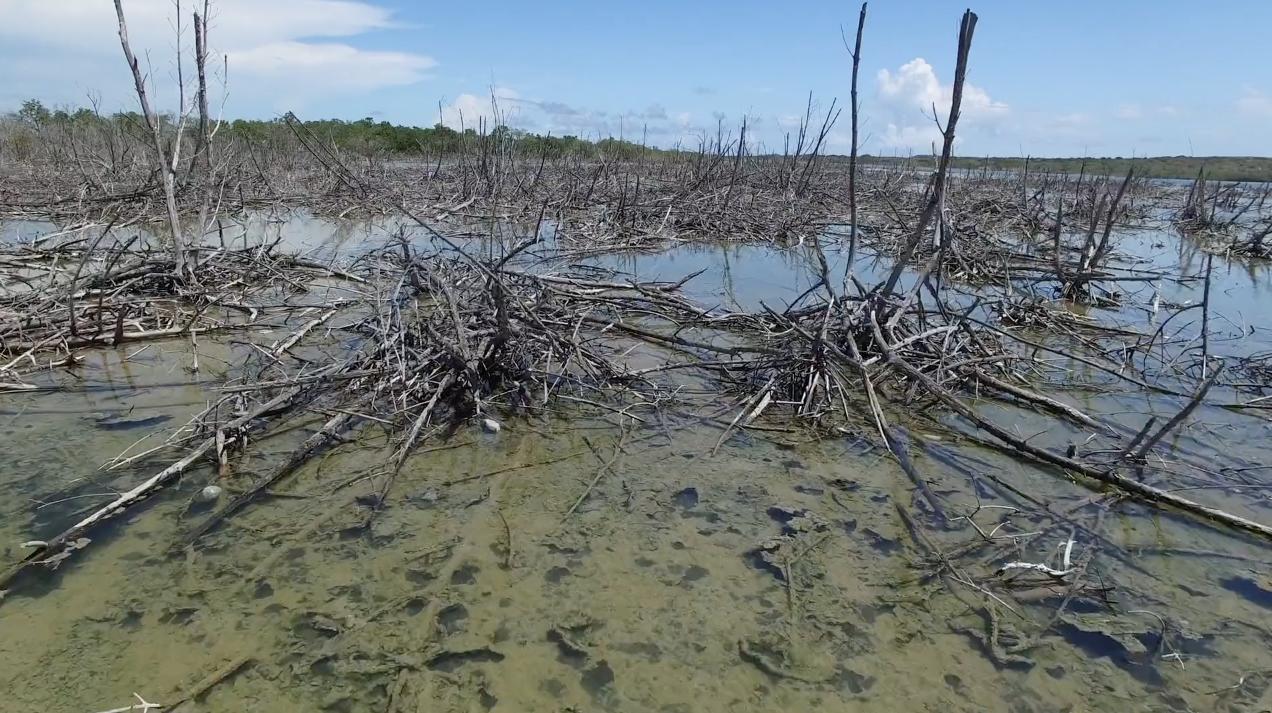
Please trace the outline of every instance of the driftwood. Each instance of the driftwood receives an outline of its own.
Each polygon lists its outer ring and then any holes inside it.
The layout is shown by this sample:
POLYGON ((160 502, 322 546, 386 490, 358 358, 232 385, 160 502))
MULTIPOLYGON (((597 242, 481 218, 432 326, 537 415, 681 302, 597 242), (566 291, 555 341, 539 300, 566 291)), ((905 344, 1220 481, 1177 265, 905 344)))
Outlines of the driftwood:
MULTIPOLYGON (((79 521, 61 533, 32 550, 23 561, 12 567, 0 577, 0 586, 6 585, 23 569, 63 550, 66 545, 93 527, 153 495, 160 489, 170 484, 217 446, 217 439, 214 435, 188 451, 183 457, 79 521)), ((247 428, 252 422, 273 411, 286 407, 301 395, 303 389, 295 387, 259 405, 247 413, 225 424, 217 432, 247 428)))
MULTIPOLYGON (((1095 467, 1032 445, 979 415, 907 362, 899 357, 887 347, 875 321, 874 326, 878 342, 888 355, 889 362, 909 375, 961 416, 971 421, 1020 453, 1086 476, 1151 502, 1164 504, 1215 522, 1272 539, 1272 527, 1201 504, 1123 476, 1114 470, 1095 467)), ((1188 404, 1172 422, 1176 426, 1195 406, 1199 398, 1188 404)), ((1163 428, 1161 436, 1168 430, 1163 428)), ((1204 394, 1205 388, 1198 392, 1204 394)))

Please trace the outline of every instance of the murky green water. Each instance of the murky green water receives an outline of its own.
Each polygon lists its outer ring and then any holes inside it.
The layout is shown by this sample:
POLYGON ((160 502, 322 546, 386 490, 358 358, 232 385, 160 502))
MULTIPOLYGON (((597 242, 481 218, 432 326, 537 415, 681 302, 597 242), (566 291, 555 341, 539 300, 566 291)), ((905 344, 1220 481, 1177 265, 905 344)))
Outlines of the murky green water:
MULTIPOLYGON (((897 506, 910 510, 913 486, 894 461, 853 437, 812 442, 800 435, 756 431, 736 436, 710 458, 720 429, 675 408, 650 425, 573 418, 509 421, 497 436, 463 429, 449 443, 425 443, 393 480, 383 509, 367 496, 383 488, 388 438, 376 428, 316 459, 190 551, 174 546, 201 514, 192 497, 213 475, 201 471, 94 535, 96 542, 55 570, 24 579, 0 606, 0 709, 96 712, 144 699, 167 704, 205 688, 185 709, 211 711, 1003 711, 1246 711, 1272 708, 1272 549, 1258 542, 1128 502, 1112 508, 1092 533, 1031 515, 1027 497, 1052 502, 1057 513, 1096 495, 1049 471, 976 447, 930 421, 907 423, 917 465, 952 517, 971 517, 982 530, 1021 533, 1050 528, 1028 551, 1013 552, 1010 541, 985 543, 971 527, 919 525, 930 546, 915 538, 897 506), (1048 621, 1066 592, 1042 586, 995 590, 1011 606, 990 623, 976 597, 954 596, 936 572, 932 546, 959 556, 960 568, 979 582, 992 582, 1003 558, 1053 559, 1072 534, 1095 593, 1076 597, 1056 622, 1048 621), (1005 666, 985 648, 988 627, 1027 638, 1049 622, 1049 632, 1005 666)), ((0 551, 6 563, 21 559, 20 542, 46 537, 155 471, 161 459, 103 472, 99 467, 126 449, 143 450, 202 409, 235 347, 200 340, 200 371, 194 373, 188 342, 99 351, 78 369, 49 376, 47 392, 0 395, 0 551)), ((676 277, 706 266, 698 295, 737 295, 737 301, 790 299, 807 285, 811 267, 795 254, 732 248, 638 258, 628 266, 645 276, 676 277)), ((1267 488, 1268 423, 1257 416, 1204 408, 1178 443, 1200 467, 1245 467, 1251 488, 1267 488)), ((1074 401, 1136 427, 1149 407, 1171 414, 1178 399, 1084 391, 1074 401)), ((241 487, 305 435, 300 429, 256 443, 227 488, 241 487)), ((1232 270, 1221 312, 1251 321, 1264 278, 1232 270)), ((1059 444, 1080 434, 1047 418, 985 403, 1028 432, 1059 444)), ((1208 492, 1207 500, 1262 521, 1272 520, 1266 499, 1208 492)), ((339 230, 311 224, 315 247, 341 240, 339 230)))

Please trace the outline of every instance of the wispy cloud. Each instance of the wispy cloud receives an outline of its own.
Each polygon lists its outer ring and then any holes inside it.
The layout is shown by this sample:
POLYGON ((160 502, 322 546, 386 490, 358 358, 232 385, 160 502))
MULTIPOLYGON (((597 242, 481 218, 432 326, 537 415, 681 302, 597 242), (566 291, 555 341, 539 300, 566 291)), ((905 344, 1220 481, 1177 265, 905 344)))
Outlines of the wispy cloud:
MULTIPOLYGON (((426 54, 362 49, 353 40, 366 33, 399 27, 390 10, 358 0, 216 0, 209 19, 210 52, 219 67, 223 56, 228 59, 231 92, 303 101, 337 92, 367 92, 386 87, 408 85, 425 80, 437 62, 426 54)), ((107 99, 127 103, 126 84, 118 79, 124 75, 118 40, 112 3, 100 0, 1 0, 0 5, 0 82, 22 84, 25 78, 13 68, 34 58, 52 65, 49 72, 66 72, 67 65, 87 69, 87 74, 77 80, 118 94, 107 99)), ((179 16, 174 0, 124 0, 133 50, 149 59, 156 79, 162 86, 175 71, 174 52, 179 43, 187 56, 193 50, 189 13, 198 8, 191 2, 181 3, 179 16), (181 37, 174 32, 179 18, 184 25, 181 37)), ((160 91, 160 101, 173 99, 160 91)))
POLYGON ((1157 117, 1177 117, 1180 113, 1179 107, 1171 105, 1146 105, 1132 102, 1119 105, 1112 114, 1115 118, 1125 121, 1135 121, 1157 117))
MULTIPOLYGON (((510 89, 497 87, 495 94, 502 108, 514 107, 518 110, 506 112, 501 119, 513 127, 550 132, 555 135, 573 135, 587 137, 621 137, 638 141, 644 139, 658 145, 669 146, 679 142, 691 142, 704 133, 705 127, 697 125, 691 112, 672 112, 662 103, 652 102, 643 109, 617 112, 587 107, 552 99, 525 97, 510 89)), ((491 116, 481 107, 489 105, 489 95, 483 100, 472 94, 463 94, 444 111, 450 125, 461 110, 468 126, 474 126, 469 116, 491 116)))
MULTIPOLYGON (((290 39, 348 37, 397 26, 389 10, 369 3, 353 0, 218 0, 212 7, 209 23, 213 48, 247 48, 290 39)), ((0 34, 48 43, 79 51, 112 54, 118 50, 113 3, 96 0, 4 0, 0 5, 0 34)), ((172 0, 124 0, 123 7, 128 18, 130 37, 139 46, 166 48, 172 45, 176 8, 172 0)), ((200 8, 187 1, 181 5, 181 20, 188 24, 190 12, 200 8)))
POLYGON ((382 87, 408 85, 423 79, 436 62, 428 57, 409 53, 360 50, 345 44, 285 41, 232 52, 228 58, 234 71, 277 82, 281 85, 314 84, 328 90, 374 90, 382 87))

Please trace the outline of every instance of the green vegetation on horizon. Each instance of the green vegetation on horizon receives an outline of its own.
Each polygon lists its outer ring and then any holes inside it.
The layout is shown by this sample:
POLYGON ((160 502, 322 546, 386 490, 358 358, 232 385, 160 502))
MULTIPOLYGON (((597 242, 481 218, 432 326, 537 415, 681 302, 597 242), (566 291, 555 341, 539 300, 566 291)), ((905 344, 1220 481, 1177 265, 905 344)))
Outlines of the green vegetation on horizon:
MULTIPOLYGON (((568 156, 596 157, 601 155, 622 159, 657 153, 657 149, 622 139, 608 138, 592 141, 575 136, 540 135, 501 125, 490 127, 482 135, 474 128, 457 131, 440 123, 431 127, 403 126, 367 117, 356 121, 334 119, 302 121, 303 126, 319 138, 341 149, 364 155, 409 156, 432 156, 456 154, 479 140, 500 144, 509 143, 528 155, 556 158, 568 156)), ((21 108, 7 117, 8 121, 26 130, 61 129, 65 130, 113 128, 135 131, 144 125, 141 115, 135 111, 104 115, 85 108, 49 110, 39 100, 25 101, 21 108)), ((269 120, 225 120, 218 130, 218 137, 233 137, 252 142, 267 142, 289 138, 293 134, 282 117, 269 120)), ((166 123, 173 124, 172 117, 166 117, 166 123)))
MULTIPOLYGON (((1203 167, 1208 179, 1226 181, 1272 181, 1272 158, 1220 156, 1203 157, 1171 156, 1135 158, 1116 157, 1072 158, 954 157, 953 167, 966 170, 1023 171, 1027 162, 1031 172, 1123 175, 1133 165, 1137 174, 1143 177, 1193 179, 1203 167)), ((460 132, 440 124, 429 127, 404 126, 368 117, 354 121, 334 119, 305 121, 304 125, 317 136, 345 150, 368 155, 414 156, 455 154, 481 136, 472 127, 460 132)), ((629 158, 664 151, 622 139, 608 138, 593 141, 575 136, 539 135, 499 124, 486 132, 485 139, 508 140, 523 152, 555 158, 567 156, 629 158)), ((140 126, 140 115, 132 111, 105 116, 84 108, 51 110, 32 98, 7 119, 29 128, 121 125, 140 126)), ((282 118, 267 120, 228 120, 220 129, 224 134, 250 141, 268 141, 291 134, 282 118)), ((890 165, 902 162, 935 162, 932 156, 891 157, 862 155, 865 164, 890 165)))

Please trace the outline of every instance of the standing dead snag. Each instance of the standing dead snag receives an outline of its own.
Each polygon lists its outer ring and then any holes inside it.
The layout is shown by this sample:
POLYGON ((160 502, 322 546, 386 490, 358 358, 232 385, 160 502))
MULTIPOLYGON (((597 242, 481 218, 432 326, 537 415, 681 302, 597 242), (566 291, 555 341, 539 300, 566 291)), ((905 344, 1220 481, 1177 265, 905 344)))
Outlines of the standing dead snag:
POLYGON ((1055 239, 1057 272, 1062 284, 1062 290, 1065 296, 1073 300, 1086 295, 1088 283, 1095 272, 1111 251, 1110 239, 1119 208, 1129 186, 1133 179, 1134 171, 1132 167, 1127 173, 1116 194, 1108 204, 1103 231, 1098 241, 1095 236, 1103 208, 1107 199, 1107 194, 1101 195, 1092 208, 1091 220, 1087 233, 1077 272, 1071 280, 1067 280, 1060 265, 1060 247, 1059 238, 1061 227, 1061 213, 1057 212, 1057 226, 1055 239))
POLYGON ((129 41, 126 20, 121 0, 114 1, 118 22, 118 31, 122 49, 133 76, 136 91, 146 125, 151 135, 157 168, 161 175, 169 227, 172 234, 175 271, 179 279, 186 277, 190 272, 190 268, 186 263, 188 248, 177 211, 176 194, 176 169, 179 159, 182 129, 180 121, 169 149, 165 149, 162 122, 151 106, 145 87, 145 79, 141 72, 138 59, 132 51, 129 41))
POLYGON ((194 154, 192 158, 191 169, 192 173, 199 170, 203 172, 202 180, 209 181, 211 173, 209 119, 206 73, 207 48, 207 20, 209 5, 208 0, 205 0, 202 14, 195 12, 193 18, 197 83, 197 103, 199 115, 194 154))
MULTIPOLYGON (((214 171, 211 160, 211 148, 212 138, 216 130, 210 125, 208 103, 206 67, 208 48, 208 24, 209 0, 204 0, 202 15, 197 11, 193 13, 197 83, 196 101, 198 113, 198 123, 193 154, 191 159, 188 178, 194 178, 201 193, 200 207, 196 227, 197 232, 196 242, 200 241, 209 224, 209 210, 213 211, 214 171)), ((175 171, 176 161, 174 156, 173 165, 175 171)))
POLYGON ((1204 164, 1199 170, 1197 176, 1192 183, 1187 199, 1183 207, 1176 216, 1176 220, 1190 228, 1196 228, 1205 227, 1209 222, 1206 212, 1206 183, 1204 164))
POLYGON ((921 242, 931 221, 942 201, 962 99, 971 45, 978 16, 968 9, 962 17, 958 41, 957 57, 951 104, 946 124, 941 130, 943 141, 942 151, 928 201, 908 242, 896 262, 881 293, 884 300, 892 295, 901 276, 921 242))
POLYGON ((853 269, 858 242, 858 227, 856 183, 858 148, 858 126, 859 117, 858 84, 862 40, 867 10, 867 3, 862 2, 854 47, 851 53, 852 59, 852 67, 850 97, 851 103, 851 139, 848 182, 849 204, 850 238, 847 266, 848 272, 853 269))

